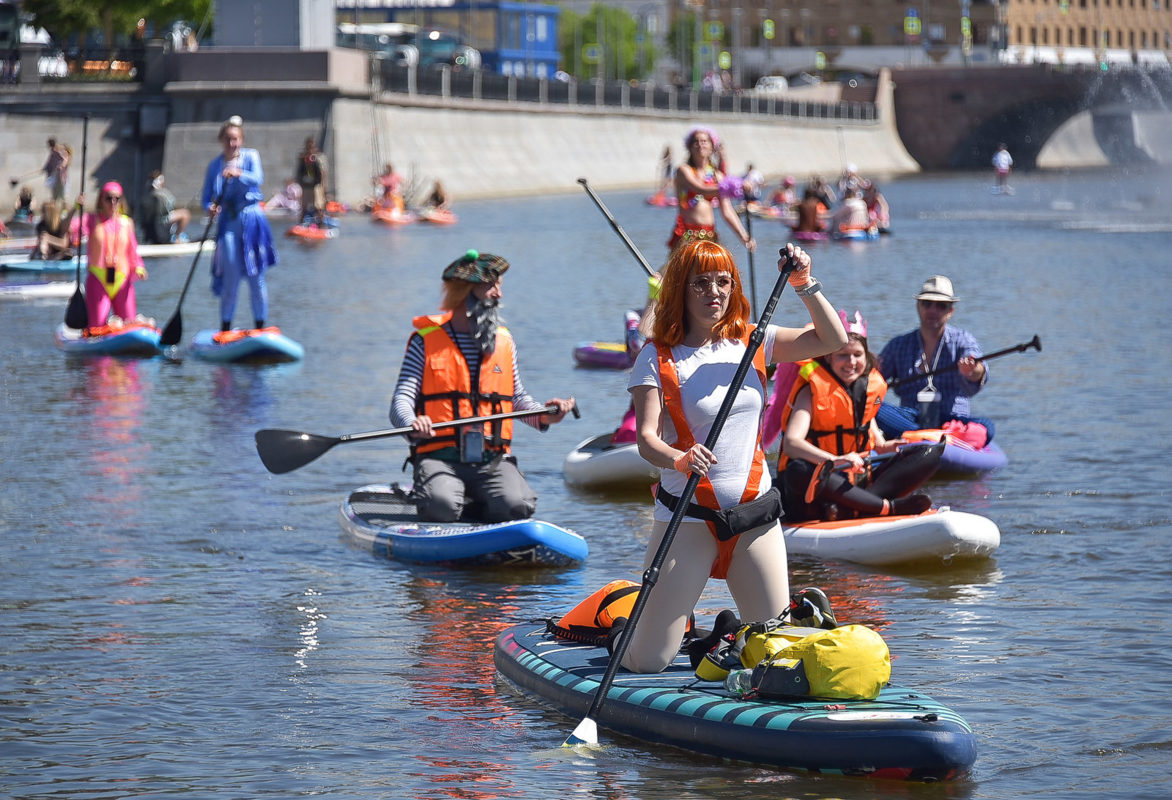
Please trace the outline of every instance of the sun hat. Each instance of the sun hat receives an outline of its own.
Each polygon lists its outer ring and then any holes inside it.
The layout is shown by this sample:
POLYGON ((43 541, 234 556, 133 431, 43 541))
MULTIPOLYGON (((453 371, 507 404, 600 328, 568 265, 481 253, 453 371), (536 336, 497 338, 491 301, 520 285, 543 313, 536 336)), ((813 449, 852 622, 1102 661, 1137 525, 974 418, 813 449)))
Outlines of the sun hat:
POLYGON ((509 262, 502 257, 485 253, 481 253, 474 249, 470 249, 460 258, 448 265, 445 269, 442 276, 444 281, 453 280, 462 280, 472 283, 483 283, 488 284, 495 283, 509 268, 509 262))
POLYGON ((952 282, 947 276, 935 275, 926 280, 922 286, 920 293, 916 295, 916 300, 927 300, 949 302, 956 302, 959 298, 954 294, 952 282))

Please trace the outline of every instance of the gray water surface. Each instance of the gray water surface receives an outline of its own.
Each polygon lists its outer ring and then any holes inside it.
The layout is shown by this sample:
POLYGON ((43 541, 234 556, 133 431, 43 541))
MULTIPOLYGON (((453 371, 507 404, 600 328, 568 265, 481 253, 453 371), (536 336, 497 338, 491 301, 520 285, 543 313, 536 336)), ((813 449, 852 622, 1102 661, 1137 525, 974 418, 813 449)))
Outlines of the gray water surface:
MULTIPOLYGON (((337 239, 309 248, 281 239, 281 264, 269 274, 273 322, 307 347, 302 364, 262 368, 62 356, 51 340, 64 300, 0 305, 0 543, 0 794, 13 797, 386 798, 784 798, 960 797, 1167 798, 1172 660, 1168 654, 1172 515, 1164 455, 1172 434, 1168 401, 1172 182, 1165 171, 1016 174, 1014 197, 991 195, 989 174, 911 177, 886 184, 895 233, 875 243, 814 245, 815 272, 836 306, 863 310, 875 347, 915 325, 914 294, 926 276, 950 274, 962 299, 954 319, 992 351, 1040 336, 1044 350, 998 359, 974 410, 993 419, 1010 466, 979 480, 930 483, 934 500, 993 518, 1004 538, 994 560, 891 571, 793 558, 791 582, 826 588, 841 619, 877 626, 893 650, 893 679, 955 706, 979 733, 979 758, 969 781, 916 786, 794 774, 705 760, 663 747, 602 735, 609 746, 592 755, 558 747, 577 723, 521 697, 493 674, 491 640, 506 624, 556 615, 612 578, 638 576, 651 518, 647 496, 608 497, 570 491, 561 481, 560 461, 577 442, 613 427, 626 407, 625 374, 575 370, 570 351, 579 340, 619 340, 625 308, 643 302, 644 274, 585 194, 456 205, 457 226, 388 229, 351 214, 337 239), (509 258, 504 314, 517 339, 525 384, 537 398, 574 394, 584 414, 540 434, 521 424, 515 449, 540 498, 538 515, 585 534, 593 550, 585 566, 571 570, 465 571, 393 564, 347 546, 336 522, 337 503, 358 484, 401 479, 406 447, 398 440, 346 444, 296 472, 272 477, 259 463, 251 437, 258 428, 281 427, 331 435, 382 428, 411 317, 435 310, 442 267, 471 247, 509 258)), ((623 193, 603 199, 649 260, 660 264, 673 214, 623 193)), ((140 309, 165 321, 172 314, 190 261, 154 261, 139 293, 140 309)), ((757 220, 754 272, 761 303, 773 284, 781 226, 757 220)), ((218 319, 203 260, 182 309, 187 337, 218 319)), ((702 622, 730 604, 724 586, 713 581, 697 612, 702 622)), ((801 304, 787 291, 774 321, 801 325, 801 304)))

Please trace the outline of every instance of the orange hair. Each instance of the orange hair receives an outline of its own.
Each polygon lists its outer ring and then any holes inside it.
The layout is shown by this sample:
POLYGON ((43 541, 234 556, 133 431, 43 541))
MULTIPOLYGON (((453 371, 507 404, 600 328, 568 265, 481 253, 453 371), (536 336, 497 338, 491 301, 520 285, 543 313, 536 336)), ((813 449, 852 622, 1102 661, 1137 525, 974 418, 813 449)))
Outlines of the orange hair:
POLYGON ((742 289, 743 284, 731 254, 718 243, 708 240, 695 240, 678 245, 670 256, 664 269, 651 338, 667 347, 673 347, 683 342, 686 332, 686 295, 691 291, 688 284, 694 270, 696 274, 711 272, 727 272, 732 276, 734 283, 726 313, 713 327, 713 335, 720 339, 739 339, 744 337, 748 330, 750 307, 742 289))
POLYGON ((441 308, 446 311, 456 311, 463 308, 474 284, 470 282, 457 279, 443 281, 441 308))

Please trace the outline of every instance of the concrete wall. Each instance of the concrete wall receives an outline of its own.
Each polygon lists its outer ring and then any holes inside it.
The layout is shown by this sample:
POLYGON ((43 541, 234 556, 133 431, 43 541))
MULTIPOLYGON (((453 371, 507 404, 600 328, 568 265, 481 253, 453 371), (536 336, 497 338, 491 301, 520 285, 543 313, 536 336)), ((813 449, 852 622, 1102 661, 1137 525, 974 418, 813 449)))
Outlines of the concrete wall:
POLYGON ((799 121, 739 114, 679 114, 552 107, 487 101, 442 104, 438 99, 385 94, 375 102, 352 93, 335 95, 302 87, 295 95, 278 99, 263 90, 251 95, 198 88, 174 90, 178 105, 167 133, 165 172, 177 197, 196 196, 207 163, 218 151, 215 139, 219 121, 236 112, 245 118, 246 146, 258 148, 265 164, 267 195, 277 190, 291 173, 305 136, 323 137, 333 171, 333 187, 338 199, 353 205, 371 192, 371 180, 388 161, 405 177, 417 179, 426 189, 438 178, 456 199, 580 191, 576 179, 584 176, 600 189, 651 188, 663 148, 670 145, 677 160, 684 158, 683 139, 690 127, 702 124, 714 128, 724 144, 731 168, 739 172, 751 161, 771 179, 790 173, 802 178, 814 173, 836 176, 847 161, 856 163, 865 174, 888 175, 919 170, 900 142, 891 108, 891 83, 885 77, 880 86, 880 123, 821 120, 799 121))
MULTIPOLYGON (((890 80, 881 80, 878 96, 880 122, 797 120, 748 115, 557 107, 499 101, 444 101, 434 97, 383 94, 374 101, 355 77, 356 62, 330 55, 300 81, 173 81, 165 84, 165 137, 144 137, 143 108, 157 106, 157 99, 120 99, 125 109, 91 121, 91 175, 122 180, 130 197, 144 190, 148 171, 161 165, 170 189, 183 204, 197 204, 207 163, 220 151, 216 136, 221 121, 236 113, 245 119, 245 145, 260 150, 266 173, 265 193, 270 196, 293 174, 295 159, 306 136, 318 137, 331 161, 336 198, 354 205, 371 192, 371 181, 386 161, 427 188, 438 178, 456 199, 581 191, 575 180, 583 176, 599 189, 651 189, 663 147, 670 146, 677 162, 684 157, 683 137, 696 124, 714 128, 724 143, 732 170, 740 171, 751 161, 771 179, 791 173, 802 179, 814 172, 834 177, 849 160, 867 174, 881 176, 919 170, 896 134, 890 80)), ((45 137, 51 134, 75 144, 80 142, 80 120, 32 107, 10 117, 0 105, 0 175, 34 171, 45 159, 45 137)), ((286 54, 291 69, 319 57, 317 53, 286 54)), ((0 207, 11 208, 17 191, 0 183, 0 207)), ((186 59, 213 59, 215 52, 181 54, 186 59)), ((67 110, 75 99, 48 100, 67 110)), ((40 200, 44 180, 32 179, 40 200)), ((184 59, 173 67, 184 75, 184 59)))

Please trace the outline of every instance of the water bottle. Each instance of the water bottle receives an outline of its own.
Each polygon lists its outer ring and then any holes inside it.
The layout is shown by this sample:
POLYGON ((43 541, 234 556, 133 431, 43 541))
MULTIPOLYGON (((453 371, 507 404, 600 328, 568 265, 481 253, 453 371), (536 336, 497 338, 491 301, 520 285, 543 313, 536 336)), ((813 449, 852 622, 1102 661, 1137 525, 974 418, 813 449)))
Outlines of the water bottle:
POLYGON ((726 689, 735 695, 739 697, 743 696, 752 689, 752 681, 753 669, 737 669, 729 672, 725 682, 726 689))

